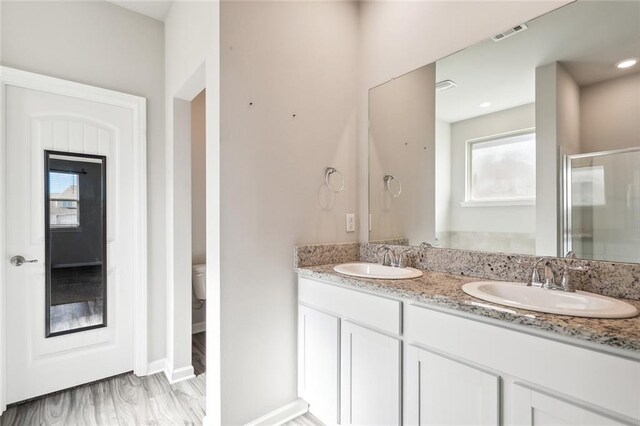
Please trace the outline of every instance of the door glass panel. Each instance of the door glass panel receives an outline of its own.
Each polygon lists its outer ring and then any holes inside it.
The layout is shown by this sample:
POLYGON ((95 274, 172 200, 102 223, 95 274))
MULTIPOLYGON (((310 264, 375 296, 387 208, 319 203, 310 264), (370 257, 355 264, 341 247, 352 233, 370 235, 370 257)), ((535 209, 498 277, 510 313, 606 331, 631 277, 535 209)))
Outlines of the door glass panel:
POLYGON ((45 178, 46 286, 46 329, 48 337, 106 326, 106 157, 97 156, 46 151, 45 156, 45 178))
POLYGON ((601 153, 583 154, 571 159, 568 164, 568 221, 567 225, 568 237, 568 249, 574 251, 579 258, 634 263, 640 262, 640 150, 623 150, 601 153))

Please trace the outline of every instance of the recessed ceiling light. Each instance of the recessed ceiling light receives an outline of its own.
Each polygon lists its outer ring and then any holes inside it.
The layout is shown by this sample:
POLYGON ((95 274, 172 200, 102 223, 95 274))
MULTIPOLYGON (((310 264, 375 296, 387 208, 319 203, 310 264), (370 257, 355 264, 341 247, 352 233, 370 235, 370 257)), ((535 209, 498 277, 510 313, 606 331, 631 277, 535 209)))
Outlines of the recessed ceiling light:
POLYGON ((491 102, 483 102, 479 104, 479 107, 483 108, 487 108, 487 107, 491 106, 491 102))
POLYGON ((634 58, 628 58, 630 59, 625 59, 621 61, 616 64, 617 68, 623 69, 631 67, 637 64, 638 63, 638 59, 634 58))

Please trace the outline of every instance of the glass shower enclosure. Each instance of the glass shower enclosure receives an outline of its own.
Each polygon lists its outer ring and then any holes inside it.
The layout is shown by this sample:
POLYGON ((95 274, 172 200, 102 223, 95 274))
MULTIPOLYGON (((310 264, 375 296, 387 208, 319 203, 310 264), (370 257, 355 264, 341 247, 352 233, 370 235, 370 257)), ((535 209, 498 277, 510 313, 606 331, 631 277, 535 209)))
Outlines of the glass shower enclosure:
POLYGON ((564 156, 564 225, 563 252, 574 251, 579 258, 622 262, 640 262, 640 147, 629 149, 564 156))

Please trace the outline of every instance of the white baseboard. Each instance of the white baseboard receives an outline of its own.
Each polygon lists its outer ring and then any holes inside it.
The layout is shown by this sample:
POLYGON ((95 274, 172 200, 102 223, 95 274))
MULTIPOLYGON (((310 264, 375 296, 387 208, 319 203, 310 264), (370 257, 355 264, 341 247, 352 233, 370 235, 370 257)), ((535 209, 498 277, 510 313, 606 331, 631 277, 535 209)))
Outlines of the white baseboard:
POLYGON ((161 372, 165 372, 167 368, 167 360, 164 358, 152 362, 148 364, 147 373, 149 375, 156 374, 161 372))
POLYGON ((193 378, 195 377, 194 370, 192 366, 183 367, 178 369, 172 370, 167 359, 161 359, 149 363, 148 368, 148 375, 160 373, 164 373, 168 381, 172 384, 193 378))
POLYGON ((279 426, 299 416, 306 414, 309 409, 309 405, 303 399, 299 399, 290 403, 256 419, 246 424, 245 426, 279 426))
POLYGON ((198 322, 200 323, 196 323, 192 324, 192 334, 203 332, 206 330, 206 322, 198 322))
POLYGON ((184 367, 171 371, 168 369, 164 371, 170 384, 178 383, 179 382, 190 379, 195 377, 193 366, 189 365, 189 366, 184 367))

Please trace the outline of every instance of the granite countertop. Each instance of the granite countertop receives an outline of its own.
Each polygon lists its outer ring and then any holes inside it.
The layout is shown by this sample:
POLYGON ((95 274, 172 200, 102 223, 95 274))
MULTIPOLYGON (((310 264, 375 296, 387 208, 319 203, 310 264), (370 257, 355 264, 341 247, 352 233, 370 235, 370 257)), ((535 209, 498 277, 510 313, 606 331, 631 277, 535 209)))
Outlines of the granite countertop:
MULTIPOLYGON (((477 299, 464 293, 461 288, 463 284, 486 279, 428 271, 424 271, 423 277, 406 280, 391 280, 371 279, 347 276, 334 271, 332 265, 297 268, 296 272, 302 276, 328 281, 345 287, 373 292, 386 296, 405 299, 428 305, 446 308, 548 332, 554 333, 581 341, 603 345, 615 350, 632 351, 629 355, 635 358, 640 357, 640 316, 628 319, 603 319, 585 318, 542 313, 499 305, 477 299)), ((624 300, 629 303, 640 309, 640 301, 624 300)))

